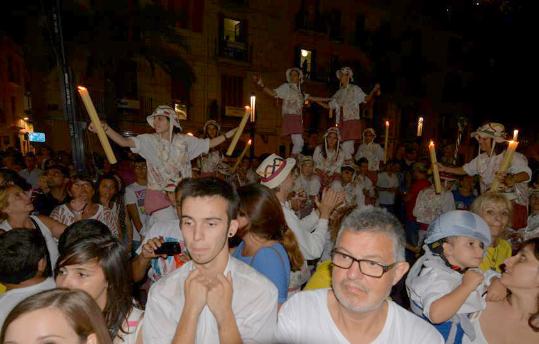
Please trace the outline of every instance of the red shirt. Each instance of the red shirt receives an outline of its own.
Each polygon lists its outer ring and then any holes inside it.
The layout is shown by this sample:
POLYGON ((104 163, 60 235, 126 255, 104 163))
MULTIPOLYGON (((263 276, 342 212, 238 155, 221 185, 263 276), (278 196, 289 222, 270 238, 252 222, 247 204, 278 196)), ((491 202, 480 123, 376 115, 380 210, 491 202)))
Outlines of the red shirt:
POLYGON ((408 202, 407 200, 405 203, 406 219, 415 221, 416 219, 413 214, 413 210, 415 206, 416 200, 420 191, 428 187, 432 184, 426 179, 420 179, 422 180, 417 180, 413 182, 407 195, 408 202))

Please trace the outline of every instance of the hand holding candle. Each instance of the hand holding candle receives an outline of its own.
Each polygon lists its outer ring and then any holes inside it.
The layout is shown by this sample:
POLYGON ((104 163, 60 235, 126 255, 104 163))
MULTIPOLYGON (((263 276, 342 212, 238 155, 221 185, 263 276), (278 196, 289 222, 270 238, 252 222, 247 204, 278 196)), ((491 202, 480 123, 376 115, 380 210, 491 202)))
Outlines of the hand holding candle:
POLYGON ((430 156, 432 167, 433 177, 435 185, 435 192, 439 195, 442 191, 441 183, 437 161, 434 142, 430 140, 430 143, 428 147, 429 149, 430 156))
POLYGON ((238 158, 232 169, 232 172, 235 172, 240 164, 245 155, 249 148, 251 144, 252 140, 250 139, 249 139, 242 152, 238 158))
POLYGON ((110 143, 99 118, 87 89, 82 86, 78 86, 78 91, 84 104, 90 118, 95 129, 102 147, 109 162, 109 163, 113 164, 117 163, 117 161, 110 145, 110 143))
MULTIPOLYGON (((508 170, 511 165, 514 153, 519 143, 515 140, 510 140, 508 146, 508 147, 504 155, 504 158, 499 169, 496 174, 496 177, 491 185, 490 190, 497 191, 500 186, 499 176, 505 176, 508 170)), ((518 132, 519 131, 515 130, 514 137, 518 137, 518 132)))
POLYGON ((231 143, 227 151, 226 155, 231 156, 243 131, 246 125, 250 115, 250 108, 249 106, 245 106, 245 112, 243 117, 237 130, 236 131, 231 143))
POLYGON ((386 121, 385 124, 385 133, 384 152, 384 164, 388 163, 387 162, 388 152, 388 148, 389 130, 389 121, 386 121))

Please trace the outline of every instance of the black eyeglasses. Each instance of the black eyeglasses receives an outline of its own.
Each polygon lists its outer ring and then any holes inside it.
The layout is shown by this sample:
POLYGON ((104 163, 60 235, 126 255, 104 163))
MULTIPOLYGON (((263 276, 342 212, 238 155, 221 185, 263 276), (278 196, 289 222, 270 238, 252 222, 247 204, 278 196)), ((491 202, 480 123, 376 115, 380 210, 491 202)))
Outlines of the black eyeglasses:
POLYGON ((350 269, 354 262, 358 262, 360 272, 364 275, 375 278, 380 278, 388 271, 398 264, 398 262, 393 263, 389 265, 384 265, 377 262, 371 260, 361 259, 357 259, 347 254, 341 252, 337 250, 332 250, 332 265, 344 269, 350 269))

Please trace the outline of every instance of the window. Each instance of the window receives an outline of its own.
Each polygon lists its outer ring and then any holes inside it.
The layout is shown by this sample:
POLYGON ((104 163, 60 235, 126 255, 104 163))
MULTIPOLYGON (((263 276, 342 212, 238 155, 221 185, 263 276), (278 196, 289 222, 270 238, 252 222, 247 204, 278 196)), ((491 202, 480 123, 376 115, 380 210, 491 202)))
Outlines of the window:
POLYGON ((221 75, 221 93, 222 109, 226 112, 226 108, 229 107, 237 108, 241 110, 245 104, 244 105, 243 98, 243 88, 244 78, 242 77, 226 75, 221 75))
POLYGON ((220 56, 236 60, 246 61, 248 60, 247 37, 247 24, 245 20, 222 17, 220 25, 220 56))

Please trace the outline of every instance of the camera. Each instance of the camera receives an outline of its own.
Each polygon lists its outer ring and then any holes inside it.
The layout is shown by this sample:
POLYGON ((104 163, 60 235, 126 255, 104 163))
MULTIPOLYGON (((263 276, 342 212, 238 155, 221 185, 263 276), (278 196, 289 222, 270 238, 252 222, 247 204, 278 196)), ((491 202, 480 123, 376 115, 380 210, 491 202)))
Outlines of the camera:
POLYGON ((177 254, 181 253, 181 247, 179 242, 164 242, 160 247, 153 251, 157 255, 161 255, 163 254, 169 256, 173 256, 177 254))

